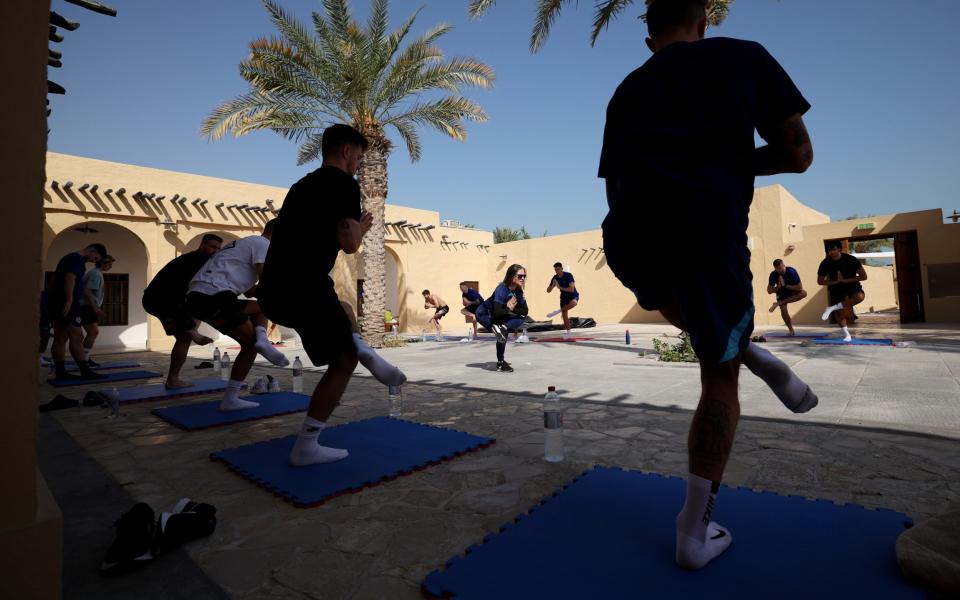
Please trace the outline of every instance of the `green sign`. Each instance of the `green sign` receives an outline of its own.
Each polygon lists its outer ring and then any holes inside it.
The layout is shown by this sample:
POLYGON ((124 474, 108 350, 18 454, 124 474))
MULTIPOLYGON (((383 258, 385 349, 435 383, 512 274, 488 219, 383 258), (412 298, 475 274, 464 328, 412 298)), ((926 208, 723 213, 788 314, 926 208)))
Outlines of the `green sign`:
POLYGON ((873 223, 862 223, 857 225, 857 230, 871 230, 875 229, 875 224, 873 223))

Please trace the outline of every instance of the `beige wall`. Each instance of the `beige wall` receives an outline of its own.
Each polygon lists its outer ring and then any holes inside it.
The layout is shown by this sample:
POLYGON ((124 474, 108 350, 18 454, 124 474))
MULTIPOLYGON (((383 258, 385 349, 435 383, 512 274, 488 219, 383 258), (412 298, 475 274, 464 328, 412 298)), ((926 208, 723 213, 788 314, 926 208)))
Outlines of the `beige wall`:
POLYGON ((49 1, 17 1, 0 3, 0 54, 8 58, 0 63, 0 79, 5 83, 3 109, 0 113, 0 166, 4 190, 6 217, 5 240, 14 260, 5 260, 4 279, 12 292, 5 295, 4 308, 9 316, 4 325, 9 343, 0 346, 0 361, 4 366, 4 415, 0 423, 0 481, 4 482, 0 511, 0 598, 56 598, 60 595, 62 560, 62 516, 36 465, 39 377, 36 352, 32 351, 38 339, 42 211, 36 202, 43 186, 47 123, 45 112, 49 1))

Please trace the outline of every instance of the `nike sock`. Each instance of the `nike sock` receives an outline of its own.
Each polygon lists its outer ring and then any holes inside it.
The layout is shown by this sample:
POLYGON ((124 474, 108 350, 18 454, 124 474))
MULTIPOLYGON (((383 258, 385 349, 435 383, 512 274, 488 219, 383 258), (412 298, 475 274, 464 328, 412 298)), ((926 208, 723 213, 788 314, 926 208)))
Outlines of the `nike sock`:
POLYGON ((551 319, 562 312, 561 308, 547 313, 547 315, 546 315, 548 319, 551 319))
POLYGON ((842 326, 842 330, 844 334, 844 341, 851 341, 852 337, 849 331, 847 326, 842 326))
POLYGON ((79 370, 81 378, 90 379, 104 379, 108 377, 107 375, 99 373, 92 371, 89 365, 86 360, 82 360, 77 362, 77 366, 79 370))
MULTIPOLYGON (((289 361, 282 352, 273 346, 265 336, 265 329, 263 340, 259 339, 254 346, 255 350, 275 366, 285 367, 289 365, 289 361)), ((258 339, 260 330, 264 328, 258 328, 258 339)))
POLYGON ((243 385, 243 381, 230 379, 228 385, 221 402, 219 406, 219 410, 226 412, 253 408, 259 406, 259 403, 245 400, 238 398, 243 385))
POLYGON ((822 320, 827 321, 834 310, 839 310, 843 308, 842 302, 827 307, 821 316, 822 320))
POLYGON ((732 541, 729 531, 717 524, 711 522, 711 515, 719 488, 719 482, 714 482, 691 473, 688 477, 686 498, 683 508, 676 518, 676 562, 681 566, 688 569, 699 569, 727 549, 732 541))
POLYGON ((385 360, 368 345, 359 333, 354 333, 353 338, 359 361, 367 369, 382 383, 389 386, 399 386, 406 382, 406 376, 395 366, 385 360))
POLYGON ((347 450, 320 446, 317 442, 319 435, 326 426, 326 423, 307 416, 290 454, 289 459, 290 464, 294 466, 305 466, 313 464, 332 462, 346 458, 349 454, 347 450))
POLYGON ((815 393, 784 363, 767 350, 753 343, 749 343, 742 355, 741 359, 743 363, 753 374, 762 379, 789 410, 796 413, 804 413, 815 407, 819 401, 815 393))

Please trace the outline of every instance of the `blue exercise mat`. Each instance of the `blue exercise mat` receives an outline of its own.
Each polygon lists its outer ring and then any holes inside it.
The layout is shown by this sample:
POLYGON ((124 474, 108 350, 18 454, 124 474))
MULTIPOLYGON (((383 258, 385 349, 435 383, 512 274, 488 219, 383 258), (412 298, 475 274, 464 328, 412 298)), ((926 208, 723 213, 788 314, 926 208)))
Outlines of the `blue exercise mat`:
POLYGON ((354 492, 493 444, 495 440, 454 430, 386 417, 377 417, 328 428, 321 433, 319 443, 325 446, 348 449, 349 457, 336 462, 302 467, 291 467, 287 459, 297 436, 289 436, 212 453, 210 458, 222 461, 236 473, 299 507, 315 506, 341 494, 354 492))
POLYGON ((98 385, 129 380, 162 377, 162 373, 151 371, 139 370, 133 371, 122 371, 110 373, 104 373, 105 378, 93 379, 85 379, 81 378, 60 380, 56 379, 48 379, 47 382, 56 387, 65 387, 85 385, 98 385))
POLYGON ((311 398, 307 395, 289 392, 276 392, 243 397, 247 400, 259 402, 260 406, 244 410, 225 412, 219 410, 220 400, 172 407, 157 408, 152 411, 155 415, 177 427, 186 430, 195 430, 236 423, 307 410, 311 398))
POLYGON ((126 404, 180 397, 206 393, 220 392, 226 389, 228 383, 220 379, 211 378, 207 379, 192 380, 193 385, 187 388, 167 389, 163 383, 119 389, 120 404, 126 404))
POLYGON ((812 343, 818 345, 852 345, 875 346, 893 346, 894 344, 893 340, 886 338, 878 339, 854 338, 850 341, 845 341, 841 338, 818 338, 812 340, 812 343))
POLYGON ((831 334, 828 332, 799 332, 792 336, 789 335, 788 332, 770 332, 759 334, 765 337, 770 338, 802 339, 805 338, 822 338, 827 335, 831 334))
POLYGON ((674 564, 675 517, 683 505, 686 483, 683 479, 597 466, 479 544, 466 549, 466 556, 450 559, 445 570, 429 573, 421 587, 430 596, 462 600, 547 598, 554 600, 595 598, 612 599, 798 599, 924 599, 926 593, 903 580, 895 558, 895 540, 905 527, 906 515, 888 510, 872 511, 856 505, 841 505, 723 486, 712 517, 729 529, 734 541, 728 550, 698 572, 687 571, 674 564))
MULTIPOLYGON (((108 361, 99 364, 98 366, 92 368, 96 371, 117 369, 132 368, 141 366, 141 363, 134 361, 108 361)), ((68 372, 74 372, 79 370, 79 368, 75 362, 69 361, 65 363, 65 367, 68 372)))

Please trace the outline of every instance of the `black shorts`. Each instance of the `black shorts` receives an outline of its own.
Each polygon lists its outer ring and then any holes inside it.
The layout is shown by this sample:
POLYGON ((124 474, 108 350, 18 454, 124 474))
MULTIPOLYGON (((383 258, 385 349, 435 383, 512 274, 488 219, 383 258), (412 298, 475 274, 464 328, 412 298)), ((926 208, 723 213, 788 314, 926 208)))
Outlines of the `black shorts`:
POLYGON ((40 302, 40 313, 39 330, 41 334, 48 333, 52 326, 49 309, 46 302, 40 302))
POLYGON ((857 293, 864 292, 862 286, 858 281, 853 283, 845 283, 828 286, 828 296, 831 304, 836 304, 842 302, 849 297, 857 293))
POLYGON ((65 316, 61 316, 63 312, 64 304, 53 301, 48 306, 48 310, 50 318, 50 323, 55 327, 63 328, 72 327, 81 327, 81 321, 80 306, 75 302, 72 303, 69 313, 65 316))
POLYGON ((80 312, 81 324, 84 325, 95 324, 99 322, 99 318, 91 305, 81 305, 79 308, 80 312))
POLYGON ((473 304, 463 307, 470 313, 474 315, 476 315, 479 304, 473 304))
POLYGON ((258 298, 261 311, 271 321, 295 330, 308 357, 314 366, 329 365, 337 361, 342 356, 356 358, 356 347, 354 341, 352 323, 335 293, 331 289, 311 294, 306 302, 285 299, 281 302, 276 302, 269 296, 258 298))
POLYGON ((230 291, 224 291, 213 295, 209 295, 197 292, 189 292, 186 297, 186 307, 189 314, 193 317, 209 324, 218 331, 227 335, 248 321, 249 318, 245 311, 248 301, 239 299, 236 294, 230 291))
POLYGON ((159 320, 167 336, 175 336, 191 330, 197 326, 195 320, 188 312, 184 298, 174 299, 164 299, 145 294, 142 300, 142 305, 145 311, 159 320))
MULTIPOLYGON (((650 311, 673 308, 678 309, 691 337, 691 342, 698 357, 702 362, 716 364, 734 359, 747 347, 753 330, 754 311, 752 277, 745 223, 728 223, 726 228, 718 228, 708 237, 690 236, 692 240, 706 240, 707 250, 699 244, 677 244, 675 234, 667 232, 670 226, 683 224, 681 213, 642 220, 611 212, 603 222, 604 250, 608 265, 620 281, 634 293, 641 307, 650 311), (655 252, 658 256, 650 257, 648 252, 655 252)), ((629 203, 633 199, 615 198, 610 205, 629 203)), ((608 196, 621 191, 608 183, 608 196)))
POLYGON ((449 312, 449 307, 445 305, 436 309, 435 313, 433 318, 439 321, 439 320, 449 312))

